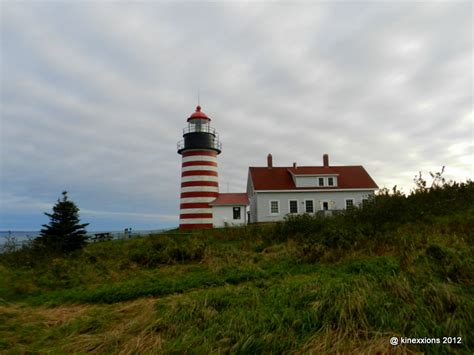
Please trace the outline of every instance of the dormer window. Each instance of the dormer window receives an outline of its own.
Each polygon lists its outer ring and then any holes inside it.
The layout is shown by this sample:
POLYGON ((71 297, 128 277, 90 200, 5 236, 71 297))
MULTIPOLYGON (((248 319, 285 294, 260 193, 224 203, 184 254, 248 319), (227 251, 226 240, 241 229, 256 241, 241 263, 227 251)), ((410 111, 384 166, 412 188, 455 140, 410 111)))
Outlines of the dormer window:
MULTIPOLYGON (((296 174, 294 169, 293 171, 290 171, 291 174, 296 187, 297 188, 314 188, 337 187, 338 185, 338 173, 331 172, 324 174, 311 174, 298 171, 296 174)), ((302 171, 305 168, 301 168, 302 171)))

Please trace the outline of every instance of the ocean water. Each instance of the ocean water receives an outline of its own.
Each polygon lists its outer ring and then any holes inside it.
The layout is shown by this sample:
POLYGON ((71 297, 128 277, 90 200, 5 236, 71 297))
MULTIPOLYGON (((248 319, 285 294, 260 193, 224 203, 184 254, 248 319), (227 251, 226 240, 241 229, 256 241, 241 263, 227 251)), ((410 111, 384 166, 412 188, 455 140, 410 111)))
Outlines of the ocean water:
POLYGON ((40 231, 0 231, 0 245, 2 245, 9 240, 12 240, 16 242, 14 243, 20 244, 29 240, 37 237, 40 235, 40 231))
MULTIPOLYGON (((2 230, 0 233, 0 246, 4 245, 6 242, 11 241, 18 245, 20 245, 39 236, 41 231, 8 231, 2 230)), ((87 235, 93 237, 95 233, 102 233, 106 232, 111 233, 113 239, 122 239, 130 237, 122 231, 89 231, 87 235)), ((144 236, 153 233, 161 233, 167 231, 163 229, 158 230, 132 230, 131 237, 144 236)))

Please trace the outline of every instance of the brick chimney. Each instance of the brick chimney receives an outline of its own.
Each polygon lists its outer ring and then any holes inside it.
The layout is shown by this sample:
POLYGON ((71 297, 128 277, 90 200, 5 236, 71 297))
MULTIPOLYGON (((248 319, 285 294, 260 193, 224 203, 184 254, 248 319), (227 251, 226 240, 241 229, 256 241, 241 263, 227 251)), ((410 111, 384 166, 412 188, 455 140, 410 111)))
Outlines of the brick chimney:
POLYGON ((271 169, 273 166, 272 155, 270 154, 268 154, 267 159, 267 165, 268 169, 271 169))
POLYGON ((293 162, 293 168, 296 169, 297 169, 297 163, 295 162, 293 162))
POLYGON ((329 158, 328 154, 324 154, 323 157, 323 166, 325 167, 329 167, 329 158))

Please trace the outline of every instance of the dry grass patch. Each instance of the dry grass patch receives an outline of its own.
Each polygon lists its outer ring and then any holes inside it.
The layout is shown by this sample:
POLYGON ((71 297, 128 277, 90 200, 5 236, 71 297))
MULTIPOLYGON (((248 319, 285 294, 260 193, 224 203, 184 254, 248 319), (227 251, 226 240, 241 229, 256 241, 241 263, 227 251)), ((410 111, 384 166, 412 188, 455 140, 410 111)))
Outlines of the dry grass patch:
POLYGON ((95 315, 96 318, 111 316, 103 325, 97 329, 93 329, 84 334, 80 334, 72 337, 62 349, 67 352, 87 352, 93 354, 100 354, 106 352, 111 352, 121 354, 148 354, 159 353, 163 342, 161 335, 150 327, 156 316, 155 304, 156 300, 152 298, 145 298, 130 302, 122 302, 107 306, 95 306, 90 310, 89 315, 95 315), (99 315, 94 311, 99 311, 99 315))
POLYGON ((29 308, 28 311, 34 310, 32 311, 37 314, 44 319, 43 323, 47 328, 52 327, 59 326, 81 315, 88 310, 92 306, 84 305, 72 305, 70 306, 64 306, 53 308, 45 308, 41 307, 34 309, 29 308))
POLYGON ((7 354, 12 353, 46 352, 87 353, 95 354, 110 353, 127 354, 160 353, 163 341, 161 335, 152 326, 156 317, 155 299, 145 298, 130 302, 122 302, 107 306, 71 305, 52 308, 18 305, 0 306, 0 339, 4 339, 0 349, 4 349, 7 354))

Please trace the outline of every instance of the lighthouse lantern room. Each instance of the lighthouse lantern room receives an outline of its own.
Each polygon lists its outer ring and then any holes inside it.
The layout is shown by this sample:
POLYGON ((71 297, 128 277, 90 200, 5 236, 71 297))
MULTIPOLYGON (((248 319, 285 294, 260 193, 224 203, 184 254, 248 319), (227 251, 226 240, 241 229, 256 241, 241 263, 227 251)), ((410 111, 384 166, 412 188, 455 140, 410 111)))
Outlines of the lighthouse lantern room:
POLYGON ((213 218, 212 209, 209 203, 213 201, 219 196, 218 179, 217 155, 221 153, 221 145, 216 130, 210 126, 211 119, 202 111, 200 106, 197 106, 195 112, 187 119, 188 125, 183 130, 183 140, 179 141, 177 145, 177 151, 182 157, 181 184, 180 207, 180 229, 207 228, 213 228, 213 218))

